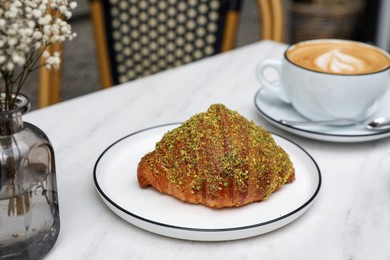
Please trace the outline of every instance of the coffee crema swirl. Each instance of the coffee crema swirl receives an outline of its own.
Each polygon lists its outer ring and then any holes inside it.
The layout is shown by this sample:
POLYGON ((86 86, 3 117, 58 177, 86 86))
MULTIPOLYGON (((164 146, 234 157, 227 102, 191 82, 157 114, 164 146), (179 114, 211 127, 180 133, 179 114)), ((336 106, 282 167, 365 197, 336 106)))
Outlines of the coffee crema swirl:
POLYGON ((365 74, 380 71, 389 67, 390 65, 390 58, 383 52, 369 45, 346 41, 312 41, 314 42, 309 42, 297 44, 288 50, 287 57, 290 61, 300 66, 311 70, 328 73, 337 74, 365 74))

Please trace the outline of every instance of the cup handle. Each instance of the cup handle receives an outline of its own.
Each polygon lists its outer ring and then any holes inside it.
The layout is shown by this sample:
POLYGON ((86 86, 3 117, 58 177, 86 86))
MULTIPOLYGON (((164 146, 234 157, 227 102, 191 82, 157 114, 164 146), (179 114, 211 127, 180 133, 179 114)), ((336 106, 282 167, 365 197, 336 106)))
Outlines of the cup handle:
POLYGON ((278 60, 266 60, 258 65, 256 70, 256 74, 257 78, 264 88, 265 88, 273 93, 283 101, 287 103, 291 103, 290 99, 287 93, 286 88, 282 81, 282 61, 278 60), (265 73, 264 73, 267 68, 269 68, 274 69, 277 73, 279 78, 280 84, 276 84, 276 82, 271 82, 265 77, 265 73))

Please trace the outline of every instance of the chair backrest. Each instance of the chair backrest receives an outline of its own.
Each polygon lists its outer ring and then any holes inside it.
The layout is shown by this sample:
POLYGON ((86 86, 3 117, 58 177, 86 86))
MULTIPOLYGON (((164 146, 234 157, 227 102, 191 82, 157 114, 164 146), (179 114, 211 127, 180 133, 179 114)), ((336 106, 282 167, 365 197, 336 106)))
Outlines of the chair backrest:
MULTIPOLYGON (((44 64, 44 60, 41 56, 40 62, 41 66, 39 69, 39 79, 38 106, 41 108, 60 102, 61 92, 61 85, 62 67, 61 63, 59 67, 60 68, 48 70, 44 64)), ((48 46, 46 50, 52 54, 56 52, 61 53, 61 61, 63 57, 62 53, 63 47, 63 43, 55 43, 48 46)), ((56 17, 56 11, 51 8, 50 12, 52 16, 56 17)))
MULTIPOLYGON (((100 72, 103 87, 107 87, 142 76, 146 75, 232 49, 234 45, 238 26, 241 0, 190 0, 186 1, 174 0, 90 0, 91 13, 98 55, 100 72)), ((285 16, 283 5, 283 0, 256 0, 260 17, 261 39, 268 39, 281 42, 284 40, 285 16)), ((61 69, 48 71, 44 66, 40 70, 39 97, 39 106, 43 107, 60 102, 61 82, 61 69)), ((62 46, 58 43, 50 47, 52 52, 61 50, 62 46)))
POLYGON ((261 37, 262 39, 275 40, 273 41, 283 42, 285 34, 285 12, 284 7, 283 0, 257 0, 257 4, 259 12, 260 17, 261 37))
POLYGON ((233 48, 238 24, 238 17, 241 0, 190 0, 186 1, 176 0, 168 0, 164 1, 156 0, 90 0, 92 19, 103 86, 107 87, 132 80, 174 67, 198 60, 233 48))

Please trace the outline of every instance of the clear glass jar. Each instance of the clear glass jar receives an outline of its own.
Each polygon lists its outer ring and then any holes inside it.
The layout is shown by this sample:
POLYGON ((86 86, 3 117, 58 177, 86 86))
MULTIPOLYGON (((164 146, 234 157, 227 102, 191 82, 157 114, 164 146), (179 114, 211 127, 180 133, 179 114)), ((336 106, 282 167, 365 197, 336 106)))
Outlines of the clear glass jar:
POLYGON ((16 105, 14 109, 5 109, 4 93, 0 97, 0 227, 0 259, 39 259, 46 255, 56 242, 59 233, 60 225, 55 168, 54 153, 51 143, 45 134, 35 126, 22 120, 22 115, 29 110, 30 104, 28 98, 20 94, 16 98, 16 105))

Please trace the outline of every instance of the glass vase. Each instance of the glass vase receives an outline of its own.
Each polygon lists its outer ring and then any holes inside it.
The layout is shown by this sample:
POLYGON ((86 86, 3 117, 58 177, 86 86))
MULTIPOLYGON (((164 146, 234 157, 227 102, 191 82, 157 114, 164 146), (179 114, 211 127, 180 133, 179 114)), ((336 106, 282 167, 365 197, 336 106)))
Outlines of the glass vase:
POLYGON ((22 115, 30 109, 30 103, 28 98, 22 95, 16 96, 16 104, 13 109, 7 109, 4 92, 0 96, 0 259, 39 259, 46 255, 56 242, 59 232, 60 225, 55 168, 54 153, 51 143, 45 134, 35 126, 22 120, 22 115))

